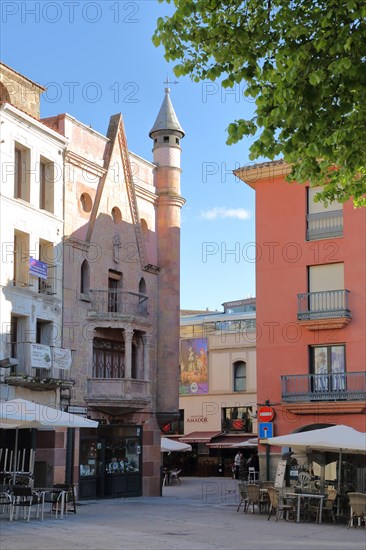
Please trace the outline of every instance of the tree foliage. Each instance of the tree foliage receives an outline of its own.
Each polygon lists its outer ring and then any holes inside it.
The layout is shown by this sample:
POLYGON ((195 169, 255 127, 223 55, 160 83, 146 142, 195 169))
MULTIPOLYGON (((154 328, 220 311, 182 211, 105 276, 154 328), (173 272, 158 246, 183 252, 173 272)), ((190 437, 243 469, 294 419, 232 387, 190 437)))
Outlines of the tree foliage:
POLYGON ((293 166, 288 179, 325 187, 317 199, 325 201, 337 200, 343 202, 352 197, 356 206, 366 205, 366 3, 362 0, 173 0, 175 11, 171 17, 159 18, 153 38, 154 45, 164 45, 166 60, 175 62, 175 76, 188 75, 195 81, 221 79, 223 87, 233 87, 236 83, 246 82, 244 95, 255 100, 255 115, 250 120, 240 119, 233 121, 228 128, 228 144, 236 143, 246 136, 256 136, 250 148, 250 160, 262 157, 273 159, 280 157, 293 166))

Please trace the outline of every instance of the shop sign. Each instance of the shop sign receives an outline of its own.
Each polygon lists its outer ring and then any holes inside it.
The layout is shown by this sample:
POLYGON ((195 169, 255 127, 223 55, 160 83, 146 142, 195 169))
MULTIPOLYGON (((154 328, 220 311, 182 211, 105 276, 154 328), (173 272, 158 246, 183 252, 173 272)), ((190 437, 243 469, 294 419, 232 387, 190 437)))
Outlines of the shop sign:
POLYGON ((49 346, 40 344, 31 344, 31 368, 37 368, 50 369, 52 365, 51 354, 51 349, 49 346))
POLYGON ((53 350, 53 366, 60 369, 64 370, 68 370, 71 368, 72 362, 72 358, 71 351, 70 349, 66 349, 54 347, 53 350))
POLYGON ((198 415, 190 415, 192 416, 188 417, 186 422, 193 423, 195 423, 208 422, 208 418, 206 416, 198 415))

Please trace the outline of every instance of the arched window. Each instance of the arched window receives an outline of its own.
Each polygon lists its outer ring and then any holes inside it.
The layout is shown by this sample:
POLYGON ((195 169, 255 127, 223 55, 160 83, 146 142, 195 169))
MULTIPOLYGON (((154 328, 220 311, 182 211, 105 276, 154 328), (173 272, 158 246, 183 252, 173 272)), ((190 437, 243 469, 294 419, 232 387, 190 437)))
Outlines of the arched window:
POLYGON ((146 283, 144 278, 143 277, 140 279, 139 286, 139 293, 145 295, 146 293, 146 283))
POLYGON ((90 289, 90 270, 89 265, 87 260, 85 259, 82 263, 81 267, 80 288, 80 292, 83 294, 88 294, 90 289))
POLYGON ((243 361, 236 361, 233 366, 234 370, 234 391, 246 391, 246 363, 243 361))

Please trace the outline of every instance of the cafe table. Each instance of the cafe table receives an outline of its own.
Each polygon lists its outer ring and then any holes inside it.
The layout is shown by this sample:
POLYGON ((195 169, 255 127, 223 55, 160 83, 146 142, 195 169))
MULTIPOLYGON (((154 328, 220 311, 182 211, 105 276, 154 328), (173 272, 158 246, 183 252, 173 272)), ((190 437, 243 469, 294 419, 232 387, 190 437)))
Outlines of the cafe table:
POLYGON ((322 521, 322 517, 323 501, 326 495, 325 494, 300 492, 301 493, 295 492, 297 493, 286 493, 286 498, 297 498, 297 509, 296 522, 299 523, 300 521, 301 499, 318 499, 320 500, 319 511, 319 518, 318 522, 321 523, 322 521))

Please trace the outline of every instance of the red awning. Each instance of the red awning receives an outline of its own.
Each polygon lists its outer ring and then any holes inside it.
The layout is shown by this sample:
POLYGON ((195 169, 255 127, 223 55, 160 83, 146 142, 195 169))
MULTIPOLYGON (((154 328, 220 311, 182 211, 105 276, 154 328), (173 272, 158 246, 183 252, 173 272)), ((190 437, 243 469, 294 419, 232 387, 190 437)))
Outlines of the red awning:
POLYGON ((231 448, 235 445, 246 442, 250 439, 253 439, 253 435, 244 436, 242 435, 235 434, 233 435, 224 435, 216 438, 211 442, 207 444, 208 447, 213 448, 231 448))
POLYGON ((222 432, 212 431, 207 431, 203 432, 195 431, 197 432, 192 432, 179 438, 180 441, 186 443, 208 443, 214 438, 219 436, 222 432))

